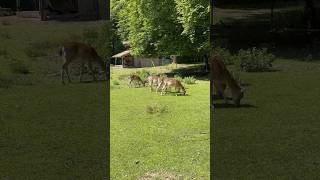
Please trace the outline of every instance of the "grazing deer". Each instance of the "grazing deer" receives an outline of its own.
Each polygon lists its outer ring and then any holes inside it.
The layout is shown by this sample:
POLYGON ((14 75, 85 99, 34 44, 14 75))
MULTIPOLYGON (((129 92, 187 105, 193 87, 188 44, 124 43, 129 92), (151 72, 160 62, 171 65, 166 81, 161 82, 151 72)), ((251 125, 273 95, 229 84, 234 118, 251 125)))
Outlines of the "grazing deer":
POLYGON ((231 89, 232 97, 232 99, 235 105, 238 106, 240 105, 240 101, 243 97, 244 96, 244 92, 243 90, 232 76, 228 70, 225 65, 221 60, 221 59, 216 56, 210 58, 211 67, 213 84, 216 88, 217 95, 223 98, 224 98, 225 102, 228 103, 228 100, 226 96, 225 98, 224 92, 227 86, 231 89))
POLYGON ((161 84, 162 78, 158 77, 160 76, 150 75, 152 76, 148 76, 147 80, 149 87, 150 85, 150 89, 152 92, 153 88, 153 85, 159 86, 157 85, 161 84))
POLYGON ((62 83, 64 84, 64 74, 67 74, 67 77, 70 84, 71 80, 68 68, 69 63, 76 63, 80 64, 80 73, 79 77, 80 83, 82 80, 83 70, 86 63, 92 75, 94 81, 98 80, 97 79, 94 72, 92 67, 93 63, 97 63, 101 68, 102 71, 106 72, 106 68, 105 63, 102 59, 97 53, 95 49, 89 45, 81 43, 75 42, 68 42, 70 43, 66 43, 61 47, 60 51, 60 55, 63 59, 63 63, 62 67, 61 76, 62 83))
POLYGON ((129 87, 132 87, 132 82, 137 82, 140 88, 141 84, 143 87, 145 84, 142 80, 138 75, 130 75, 129 78, 130 82, 129 80, 129 87))
POLYGON ((169 87, 175 87, 176 92, 178 89, 178 92, 182 92, 183 96, 184 95, 186 94, 186 90, 185 89, 179 80, 177 80, 173 78, 162 78, 161 81, 162 82, 158 85, 156 93, 157 91, 158 93, 158 89, 162 86, 161 96, 162 95, 166 93, 166 89, 169 87))

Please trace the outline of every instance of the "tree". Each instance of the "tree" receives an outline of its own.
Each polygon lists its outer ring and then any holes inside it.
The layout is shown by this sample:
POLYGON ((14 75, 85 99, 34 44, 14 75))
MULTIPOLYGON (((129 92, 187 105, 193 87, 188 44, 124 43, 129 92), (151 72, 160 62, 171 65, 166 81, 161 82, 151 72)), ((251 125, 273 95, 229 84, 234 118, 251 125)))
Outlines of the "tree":
POLYGON ((134 54, 138 55, 142 54, 147 55, 158 55, 162 56, 175 55, 192 55, 201 53, 208 46, 209 28, 208 16, 209 16, 208 7, 209 3, 204 0, 197 1, 195 0, 164 0, 160 1, 154 0, 132 0, 128 1, 120 0, 113 0, 112 7, 113 19, 116 21, 117 31, 121 38, 129 41, 134 54))

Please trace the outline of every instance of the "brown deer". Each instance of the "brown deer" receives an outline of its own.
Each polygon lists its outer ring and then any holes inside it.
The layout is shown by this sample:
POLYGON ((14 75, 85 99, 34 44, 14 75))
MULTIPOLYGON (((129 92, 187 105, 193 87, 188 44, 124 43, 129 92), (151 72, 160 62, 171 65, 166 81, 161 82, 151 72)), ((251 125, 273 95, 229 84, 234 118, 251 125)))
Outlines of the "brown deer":
POLYGON ((238 106, 240 105, 240 102, 244 95, 244 88, 243 90, 232 76, 220 58, 216 56, 214 56, 210 58, 211 69, 212 73, 212 77, 213 84, 216 88, 217 95, 221 97, 225 100, 226 103, 228 103, 228 100, 224 93, 225 90, 227 86, 231 89, 232 99, 235 105, 238 106))
POLYGON ((153 75, 149 76, 148 76, 147 80, 149 87, 150 85, 150 90, 153 91, 153 85, 156 85, 157 86, 161 83, 162 79, 161 77, 153 75))
POLYGON ((145 84, 143 80, 142 82, 142 79, 137 75, 130 75, 129 78, 129 87, 132 87, 132 84, 133 82, 138 83, 139 87, 142 86, 146 85, 145 84))
POLYGON ((178 89, 178 92, 182 92, 183 96, 184 95, 186 94, 186 90, 185 89, 179 80, 172 78, 163 78, 162 77, 161 82, 158 86, 156 92, 158 92, 158 89, 162 86, 161 96, 162 95, 166 93, 166 89, 169 87, 174 87, 177 92, 178 89))
POLYGON ((93 70, 93 63, 97 63, 101 68, 102 71, 106 72, 106 68, 105 63, 102 59, 97 53, 95 49, 91 46, 83 43, 75 42, 64 43, 60 50, 60 56, 62 56, 63 62, 61 74, 61 79, 63 84, 65 83, 64 80, 64 74, 67 74, 67 76, 69 83, 71 83, 71 79, 70 77, 68 65, 72 63, 75 63, 80 64, 80 73, 79 77, 80 83, 82 80, 83 71, 85 64, 87 64, 92 76, 94 81, 98 81, 93 70))

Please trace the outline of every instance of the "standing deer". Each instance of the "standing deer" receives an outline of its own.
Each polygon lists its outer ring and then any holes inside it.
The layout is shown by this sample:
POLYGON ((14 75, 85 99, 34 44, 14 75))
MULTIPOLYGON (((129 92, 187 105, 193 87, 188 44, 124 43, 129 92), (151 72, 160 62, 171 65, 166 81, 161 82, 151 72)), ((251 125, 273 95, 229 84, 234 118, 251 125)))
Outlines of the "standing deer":
POLYGON ((138 75, 130 75, 129 78, 130 82, 129 80, 129 87, 132 87, 132 82, 137 82, 139 86, 144 86, 145 84, 142 80, 138 75))
POLYGON ((211 67, 213 84, 216 88, 217 95, 221 97, 225 100, 226 103, 228 103, 228 100, 224 93, 225 90, 228 85, 231 90, 232 96, 232 99, 235 105, 238 106, 240 105, 240 101, 243 97, 244 95, 244 91, 232 76, 220 58, 216 56, 214 56, 210 58, 211 67))
POLYGON ((67 74, 67 77, 70 84, 71 80, 68 68, 69 63, 76 63, 80 64, 80 73, 79 77, 80 83, 82 80, 83 71, 85 64, 87 64, 92 76, 94 81, 97 81, 97 79, 94 72, 92 67, 93 63, 97 63, 101 68, 102 71, 106 72, 106 68, 105 63, 102 59, 97 53, 95 49, 89 45, 83 43, 73 42, 68 42, 70 43, 66 43, 61 47, 60 52, 60 56, 62 56, 63 62, 61 74, 61 79, 63 84, 65 84, 64 79, 64 74, 67 74))
POLYGON ((163 86, 162 88, 161 95, 165 94, 166 93, 166 89, 169 87, 174 87, 177 92, 178 89, 178 92, 182 92, 183 96, 184 95, 186 94, 186 90, 185 89, 179 80, 177 80, 173 78, 164 78, 160 81, 162 82, 158 85, 156 92, 158 92, 158 89, 162 86, 163 86))
POLYGON ((151 92, 153 89, 153 85, 154 85, 158 86, 161 82, 162 80, 163 79, 158 76, 152 75, 150 77, 149 75, 147 79, 148 83, 148 84, 150 87, 151 92))

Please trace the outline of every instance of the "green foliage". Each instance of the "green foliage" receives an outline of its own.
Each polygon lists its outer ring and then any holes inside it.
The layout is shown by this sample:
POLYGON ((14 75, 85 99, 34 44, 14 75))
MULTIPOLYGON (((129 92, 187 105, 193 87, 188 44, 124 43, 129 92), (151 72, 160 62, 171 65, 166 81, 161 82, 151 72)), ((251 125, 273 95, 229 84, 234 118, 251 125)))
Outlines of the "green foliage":
POLYGON ((85 29, 84 30, 82 34, 82 41, 87 44, 89 44, 95 48, 96 48, 97 51, 99 55, 108 61, 110 61, 110 59, 109 59, 112 55, 112 49, 111 44, 112 32, 111 30, 110 23, 107 22, 104 24, 98 29, 89 28, 85 29))
POLYGON ((204 49, 208 49, 208 34, 209 30, 208 19, 209 15, 208 10, 208 2, 203 0, 199 1, 167 0, 160 1, 154 0, 134 0, 130 1, 120 0, 111 0, 112 16, 119 35, 123 41, 128 40, 135 55, 164 55, 181 54, 188 55, 196 53, 203 53, 204 49))
POLYGON ((138 71, 134 74, 137 74, 144 82, 150 74, 150 72, 144 69, 140 71, 138 71))
POLYGON ((251 72, 255 72, 268 71, 272 67, 272 63, 275 59, 275 57, 273 54, 269 53, 268 52, 266 48, 260 49, 258 49, 254 47, 254 48, 246 50, 243 50, 241 49, 236 57, 236 66, 242 71, 251 72))
POLYGON ((186 84, 195 84, 196 83, 196 79, 192 76, 187 77, 183 78, 183 82, 186 84))
POLYGON ((234 63, 234 58, 231 54, 229 50, 221 47, 216 47, 212 50, 212 54, 215 55, 219 56, 226 65, 230 65, 234 63))
POLYGON ((183 78, 179 75, 174 75, 174 78, 180 81, 181 82, 183 82, 183 78))
POLYGON ((209 33, 209 12, 210 14, 209 1, 207 0, 175 0, 177 12, 177 18, 178 22, 182 25, 183 29, 182 35, 186 35, 196 49, 194 49, 194 51, 199 52, 205 52, 208 50, 209 44, 209 39, 208 41, 209 33))

